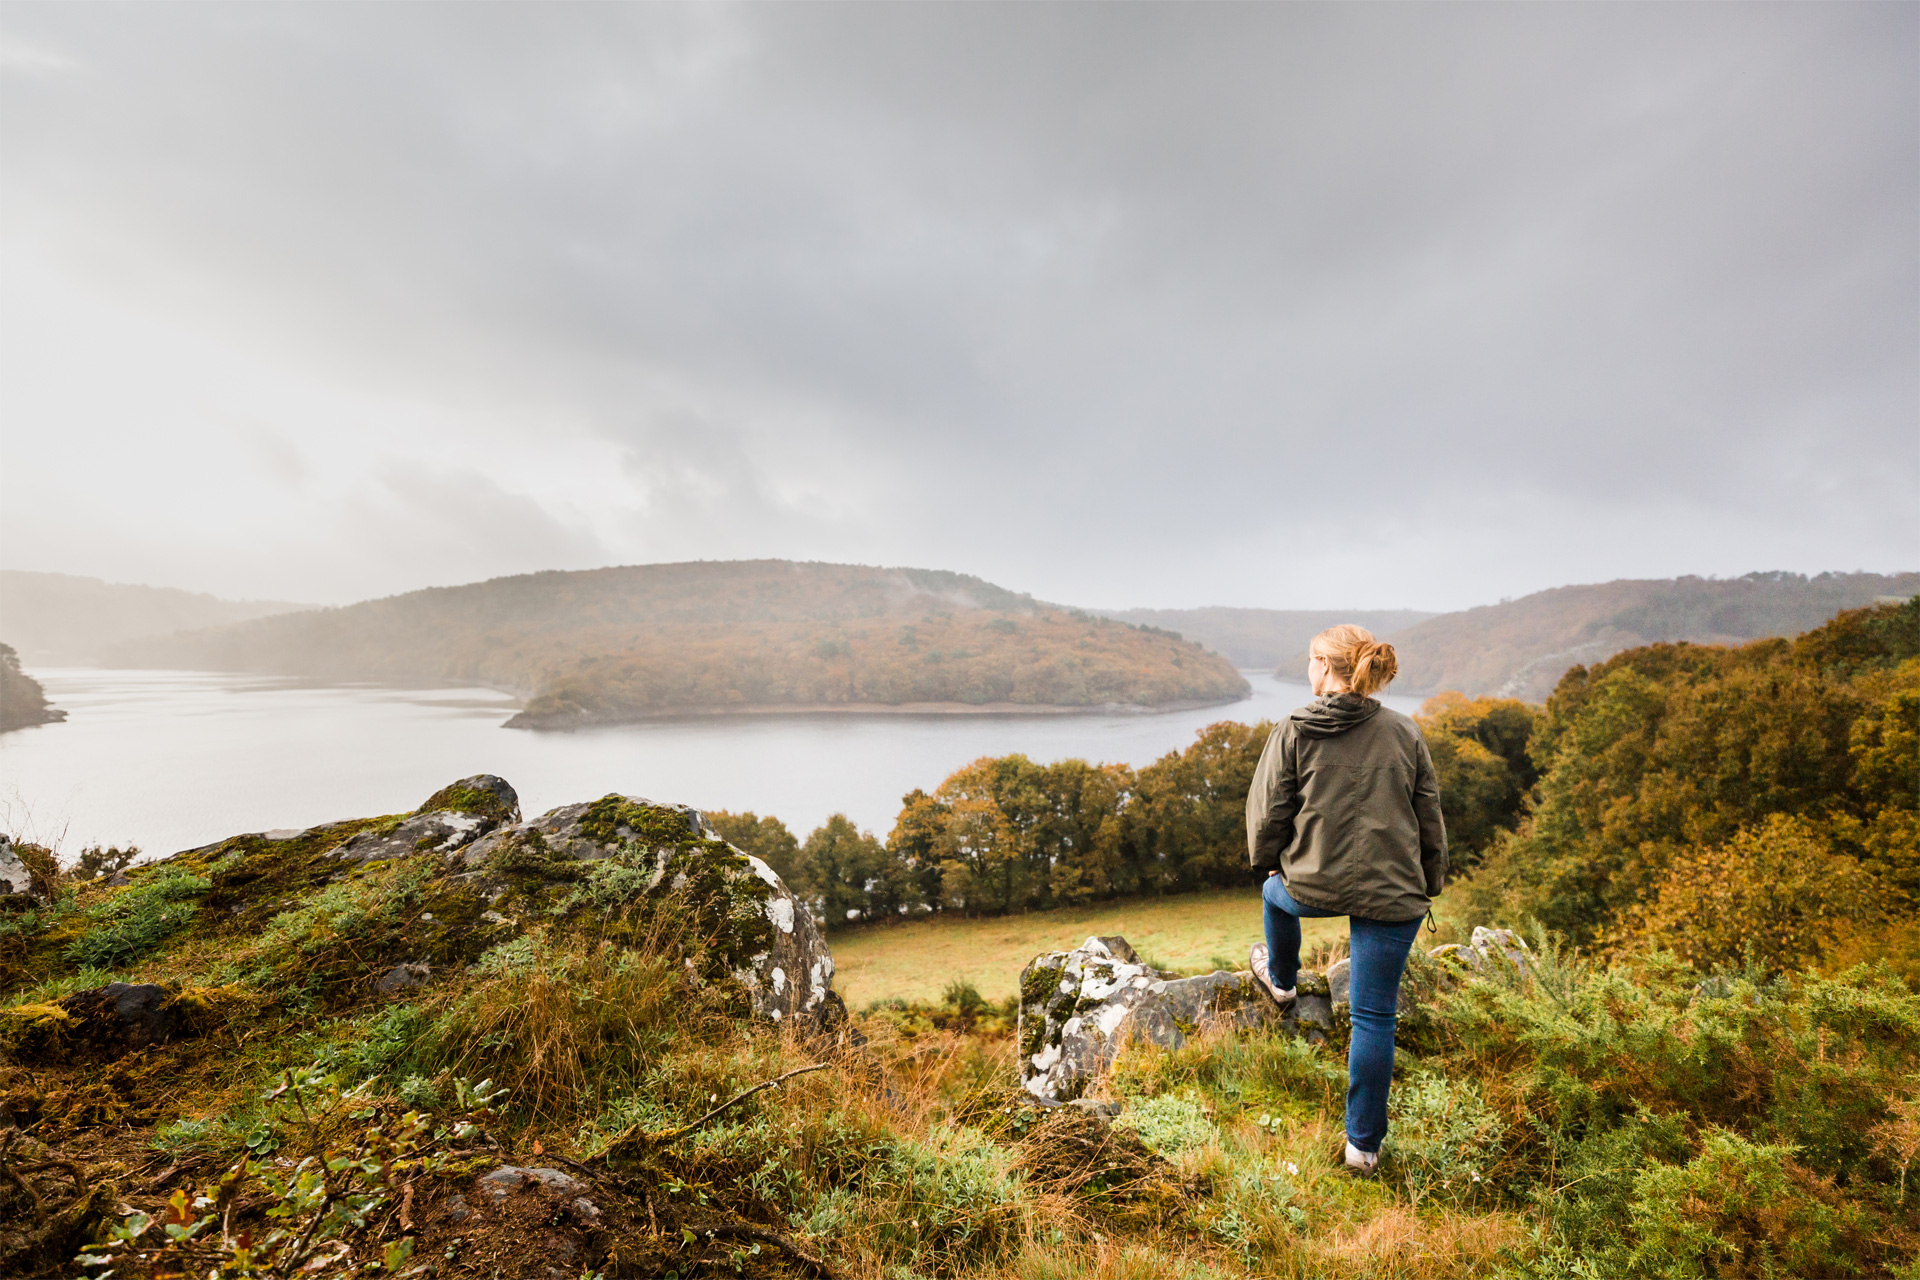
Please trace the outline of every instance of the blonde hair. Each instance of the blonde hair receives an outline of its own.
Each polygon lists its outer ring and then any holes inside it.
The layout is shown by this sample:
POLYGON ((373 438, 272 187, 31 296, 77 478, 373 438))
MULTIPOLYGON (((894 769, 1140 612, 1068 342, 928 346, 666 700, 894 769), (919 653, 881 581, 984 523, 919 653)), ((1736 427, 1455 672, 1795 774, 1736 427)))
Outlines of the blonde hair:
POLYGON ((1398 674, 1397 656, 1392 645, 1377 640, 1370 632, 1356 625, 1342 624, 1323 631, 1310 643, 1309 655, 1321 657, 1333 672, 1352 692, 1367 697, 1388 685, 1398 674))

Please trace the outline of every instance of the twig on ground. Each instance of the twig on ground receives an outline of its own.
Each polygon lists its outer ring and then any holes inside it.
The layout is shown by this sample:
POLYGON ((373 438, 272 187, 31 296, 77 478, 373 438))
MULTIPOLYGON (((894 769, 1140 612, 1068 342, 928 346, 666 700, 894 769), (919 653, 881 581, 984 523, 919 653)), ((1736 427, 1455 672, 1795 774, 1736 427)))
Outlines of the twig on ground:
POLYGON ((28 1197, 34 1208, 37 1219, 44 1223, 47 1217, 44 1204, 36 1191, 7 1162, 5 1158, 23 1133, 18 1127, 11 1127, 5 1132, 4 1141, 0 1141, 0 1173, 15 1184, 28 1197))
POLYGON ((687 1224, 686 1229, 709 1239, 721 1237, 752 1240, 773 1245, 811 1268, 826 1280, 837 1280, 837 1276, 827 1262, 803 1248, 790 1239, 766 1228, 743 1224, 708 1223, 704 1224, 687 1224))
POLYGON ((173 1165, 150 1181, 146 1189, 150 1191, 161 1189, 173 1178, 205 1162, 206 1156, 202 1155, 188 1158, 173 1165))
POLYGON ((778 1086, 788 1080, 801 1075, 826 1069, 831 1064, 821 1063, 792 1070, 754 1086, 721 1104, 691 1123, 672 1130, 651 1134, 636 1134, 637 1126, 628 1129, 615 1137, 595 1159, 605 1160, 610 1153, 630 1143, 636 1143, 650 1150, 658 1151, 693 1133, 737 1104, 761 1092, 778 1086))
POLYGON ((33 1206, 37 1220, 44 1222, 46 1218, 45 1206, 38 1194, 29 1183, 6 1162, 4 1155, 0 1155, 0 1173, 26 1194, 33 1206))

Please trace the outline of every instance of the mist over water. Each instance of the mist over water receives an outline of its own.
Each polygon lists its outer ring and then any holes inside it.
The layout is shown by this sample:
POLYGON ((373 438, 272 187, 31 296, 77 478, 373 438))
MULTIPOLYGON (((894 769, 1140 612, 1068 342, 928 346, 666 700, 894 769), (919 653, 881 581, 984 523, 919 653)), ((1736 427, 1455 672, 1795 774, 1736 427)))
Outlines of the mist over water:
MULTIPOLYGON (((615 791, 705 809, 748 810, 778 816, 802 837, 836 810, 885 838, 904 794, 915 787, 931 790, 955 769, 981 756, 1020 752, 1042 762, 1072 757, 1140 766, 1191 743, 1197 730, 1216 721, 1277 718, 1312 697, 1306 685, 1246 671, 1254 693, 1237 703, 1168 713, 1029 716, 804 714, 686 719, 564 733, 509 732, 500 727, 519 704, 495 690, 314 687, 279 678, 216 673, 49 668, 33 671, 68 721, 0 736, 0 828, 73 854, 91 844, 138 844, 147 854, 165 854, 243 833, 411 810, 444 783, 481 771, 499 774, 515 786, 527 815, 615 791)), ((1411 714, 1420 699, 1388 696, 1386 704, 1411 714)))

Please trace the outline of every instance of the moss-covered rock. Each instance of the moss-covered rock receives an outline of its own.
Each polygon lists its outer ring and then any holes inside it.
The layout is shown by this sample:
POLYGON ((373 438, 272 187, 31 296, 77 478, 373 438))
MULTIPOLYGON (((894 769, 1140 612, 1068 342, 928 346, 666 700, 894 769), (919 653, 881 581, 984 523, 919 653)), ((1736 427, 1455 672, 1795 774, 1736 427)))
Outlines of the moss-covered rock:
POLYGON ((51 1002, 21 1004, 0 1011, 0 1044, 13 1059, 28 1064, 112 1061, 134 1051, 211 1031, 249 1003, 247 995, 232 988, 184 988, 170 985, 115 982, 69 994, 51 1002))
POLYGON ((766 863, 725 843, 696 809, 610 794, 594 801, 562 806, 532 820, 492 831, 447 861, 460 867, 449 880, 469 884, 487 899, 489 913, 520 921, 543 918, 618 936, 667 927, 714 977, 727 975, 744 986, 757 1013, 775 1020, 838 1020, 844 1009, 831 988, 833 961, 824 938, 802 902, 766 863))
POLYGON ((464 778, 438 790, 414 812, 418 815, 440 812, 449 812, 488 819, 495 823, 518 823, 521 819, 519 800, 516 791, 502 778, 489 774, 480 774, 464 778))
POLYGON ((1022 1086, 1040 1102, 1059 1103, 1077 1098, 1094 1076, 1105 1073, 1123 1045, 1135 1039, 1174 1049, 1209 1025, 1258 1026, 1279 1018, 1278 1010, 1260 993, 1249 973, 1220 972, 1182 979, 1144 965, 1123 938, 1090 937, 1077 949, 1038 956, 1023 970, 1017 1038, 1022 1086))
MULTIPOLYGON (((44 983, 56 990, 90 967, 133 978, 172 976, 211 986, 230 984, 289 1011, 334 1011, 461 972, 491 950, 534 929, 639 949, 667 947, 703 980, 737 989, 741 1006, 776 1021, 837 1021, 845 1009, 832 990, 832 955, 807 909, 766 864, 726 844, 696 810, 618 794, 563 807, 522 823, 511 786, 489 775, 476 775, 440 789, 415 813, 349 820, 301 830, 243 834, 130 869, 122 884, 96 880, 65 892, 55 904, 16 910, 0 943, 0 994, 44 983)), ((28 1003, 7 1016, 0 1038, 20 1052, 71 1053, 76 1031, 61 1020, 99 1012, 77 1005, 28 1003)), ((192 997, 175 986, 155 1012, 166 1028, 192 997)))

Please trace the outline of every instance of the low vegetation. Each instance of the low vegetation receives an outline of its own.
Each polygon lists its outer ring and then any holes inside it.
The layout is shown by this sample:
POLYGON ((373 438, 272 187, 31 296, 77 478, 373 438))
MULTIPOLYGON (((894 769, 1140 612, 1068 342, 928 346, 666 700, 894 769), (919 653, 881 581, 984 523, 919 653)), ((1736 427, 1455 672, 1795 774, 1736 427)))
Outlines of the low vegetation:
MULTIPOLYGON (((1537 936, 1528 972, 1500 968, 1442 993, 1406 1026, 1384 1175, 1359 1181, 1340 1170, 1343 1053, 1282 1032, 1199 1035, 1178 1052, 1131 1048, 1093 1094, 1113 1112, 1035 1109, 1014 1086, 1011 1009, 956 981, 936 1001, 887 1003, 841 1026, 805 1029, 747 1020, 724 978, 699 978, 661 924, 615 932, 541 925, 420 987, 382 996, 371 983, 391 954, 386 923, 417 910, 418 875, 398 865, 318 911, 263 883, 273 942, 320 937, 364 961, 323 966, 323 981, 292 990, 285 973, 210 944, 231 933, 200 918, 124 969, 77 969, 58 947, 19 939, 1 1013, 1 1266, 11 1273, 111 1276, 427 1275, 700 1276, 1046 1277, 1883 1275, 1905 1273, 1920 1257, 1911 1175, 1920 1133, 1920 999, 1885 969, 1784 976, 1694 968, 1671 954, 1600 966, 1537 936), (86 1031, 106 1015, 91 994, 109 977, 159 981, 174 1019, 167 1035, 135 1049, 86 1031), (565 1195, 490 1194, 480 1179, 503 1167, 553 1170, 573 1181, 565 1195)), ((142 885, 62 884, 60 901, 28 928, 49 944, 102 929, 101 904, 142 885)))

